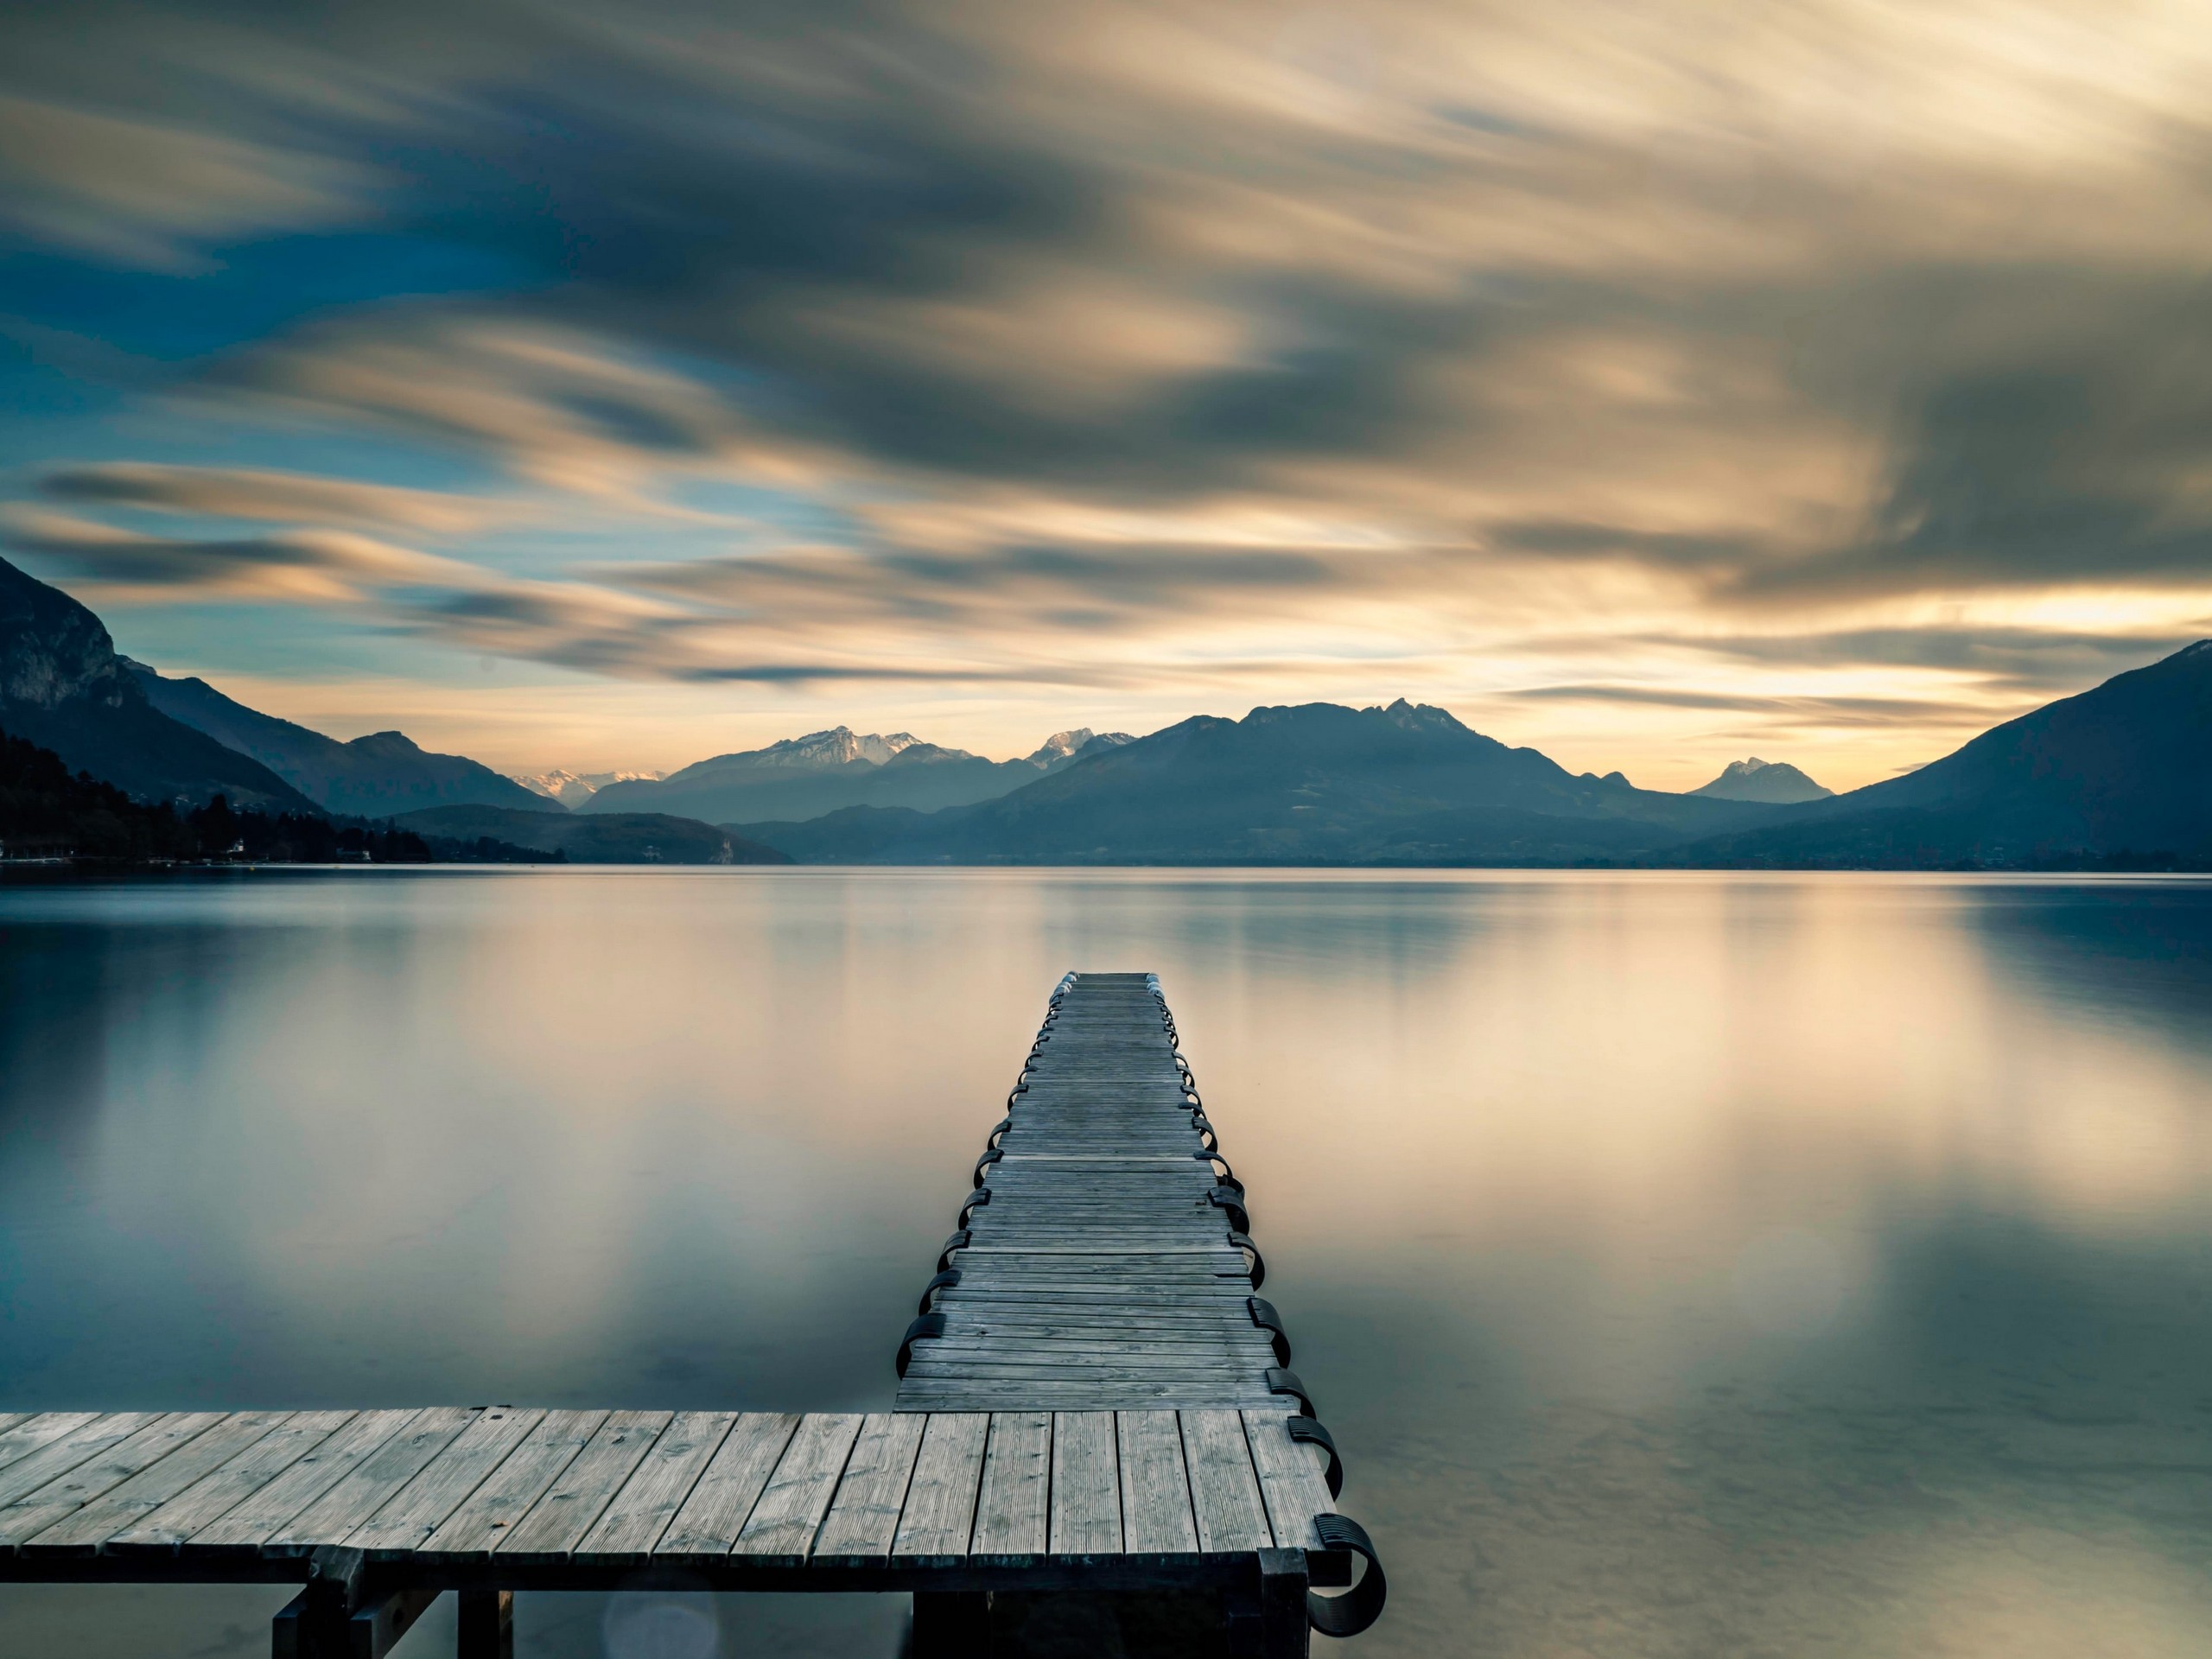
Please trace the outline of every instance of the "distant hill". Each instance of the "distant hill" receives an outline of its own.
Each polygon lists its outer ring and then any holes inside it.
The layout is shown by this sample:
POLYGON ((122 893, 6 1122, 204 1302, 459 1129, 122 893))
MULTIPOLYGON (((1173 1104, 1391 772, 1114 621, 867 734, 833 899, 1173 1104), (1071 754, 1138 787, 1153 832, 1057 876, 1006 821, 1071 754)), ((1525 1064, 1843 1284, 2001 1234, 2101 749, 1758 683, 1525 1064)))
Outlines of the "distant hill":
POLYGON ((1572 775, 1537 751, 1510 747, 1470 730, 1444 710, 1404 702, 1359 710, 1325 703, 1256 709, 1240 721, 1203 715, 1113 748, 1092 747, 1045 777, 1000 798, 934 813, 848 808, 810 822, 753 823, 743 831, 808 862, 1536 864, 1628 859, 1687 839, 1767 820, 1774 807, 1637 790, 1619 776, 1572 775))
POLYGON ((373 734, 345 742, 238 703, 198 678, 168 679, 146 665, 123 658, 156 709, 266 766, 325 810, 345 815, 380 817, 442 804, 485 804, 543 810, 543 799, 512 780, 466 757, 427 753, 398 731, 373 734))
POLYGON ((467 841, 486 836, 516 846, 564 854, 569 861, 581 863, 780 864, 792 861, 786 854, 741 836, 696 821, 652 812, 581 816, 542 803, 535 811, 484 806, 443 806, 402 814, 392 822, 423 836, 467 841))
POLYGON ((219 792, 236 808, 315 813, 321 808, 264 764, 161 712, 116 651, 107 630, 94 613, 72 597, 0 559, 0 728, 57 755, 70 770, 86 772, 141 801, 200 805, 219 792))
POLYGON ((1676 854, 1684 861, 1799 867, 2033 868, 2102 861, 2212 868, 2212 639, 1985 732, 1955 753, 1909 774, 1794 809, 1775 823, 1692 843, 1676 854))
POLYGON ((534 795, 557 802, 569 809, 579 808, 600 790, 615 783, 631 781, 658 781, 666 774, 657 771, 618 771, 579 774, 563 768, 541 773, 515 776, 512 780, 534 795))
POLYGON ((68 856, 143 861, 194 857, 200 849, 189 825, 166 805, 136 802, 115 785, 76 777, 54 752, 0 731, 0 857, 32 858, 68 856))
POLYGON ((1819 785, 1795 766, 1785 763, 1770 763, 1755 757, 1729 764, 1719 776, 1688 793, 1713 798, 1783 804, 1793 804, 1832 797, 1835 791, 1819 785))
POLYGON ((673 812, 722 824, 760 819, 803 820, 858 804, 930 810, 997 798, 1064 766, 1078 753, 1112 747, 1130 741, 1124 734, 1095 734, 1087 729, 1058 733, 1028 757, 1002 762, 921 741, 909 734, 859 734, 842 726, 751 751, 721 755, 687 766, 660 780, 612 783, 578 805, 585 814, 632 810, 673 812))

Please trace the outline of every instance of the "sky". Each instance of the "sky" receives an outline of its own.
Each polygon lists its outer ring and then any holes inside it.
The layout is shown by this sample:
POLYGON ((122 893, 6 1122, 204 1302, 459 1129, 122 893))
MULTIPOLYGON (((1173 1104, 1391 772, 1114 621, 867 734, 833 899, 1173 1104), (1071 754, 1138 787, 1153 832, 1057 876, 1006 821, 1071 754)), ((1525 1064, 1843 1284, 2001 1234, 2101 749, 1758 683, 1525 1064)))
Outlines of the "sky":
POLYGON ((1752 753, 1847 788, 1934 759, 1985 727, 2212 633, 2212 24, 2202 3, 1365 0, 1358 7, 942 0, 930 6, 422 0, 297 6, 79 3, 0 11, 0 553, 92 605, 129 654, 343 737, 391 727, 508 770, 661 768, 842 722, 1004 756, 1068 726, 1135 731, 1271 702, 1423 701, 1569 766, 1682 789, 1752 753))

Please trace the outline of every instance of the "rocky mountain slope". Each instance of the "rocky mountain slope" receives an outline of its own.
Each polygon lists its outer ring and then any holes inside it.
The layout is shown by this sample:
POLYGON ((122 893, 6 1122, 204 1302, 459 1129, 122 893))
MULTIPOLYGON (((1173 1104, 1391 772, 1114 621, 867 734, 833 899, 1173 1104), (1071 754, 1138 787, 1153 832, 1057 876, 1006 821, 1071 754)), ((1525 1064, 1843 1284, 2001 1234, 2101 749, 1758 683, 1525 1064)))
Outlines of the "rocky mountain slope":
POLYGON ((236 806, 276 811, 319 810, 315 804, 268 767, 156 709, 98 616, 74 599, 0 559, 0 729, 54 753, 70 770, 86 772, 138 800, 197 806, 222 793, 236 806))

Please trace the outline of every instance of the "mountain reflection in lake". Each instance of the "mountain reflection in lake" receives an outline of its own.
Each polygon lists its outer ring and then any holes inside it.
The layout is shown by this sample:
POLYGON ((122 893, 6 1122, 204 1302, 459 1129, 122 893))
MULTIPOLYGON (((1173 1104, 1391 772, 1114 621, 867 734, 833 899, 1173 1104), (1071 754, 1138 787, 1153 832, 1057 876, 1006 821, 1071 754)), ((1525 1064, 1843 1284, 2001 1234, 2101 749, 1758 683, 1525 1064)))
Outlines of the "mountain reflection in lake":
MULTIPOLYGON (((1369 1523, 1392 1571, 1392 1607, 1361 1655, 2196 1655, 2212 1638, 2212 885, 1708 874, 372 870, 0 888, 0 1407, 527 1402, 860 1408, 889 1402, 892 1351, 1055 977, 1067 967, 1156 969, 1253 1208, 1275 1300, 1349 1468, 1345 1506, 1369 1523)), ((0 1591, 0 1654, 257 1655, 282 1591, 0 1591)), ((888 1601, 743 1599, 677 1607, 730 1653, 892 1654, 902 1611, 888 1601)), ((523 1598, 520 1649, 533 1655, 614 1653, 659 1614, 588 1598, 523 1598)), ((450 1611, 402 1651, 435 1652, 450 1611)))

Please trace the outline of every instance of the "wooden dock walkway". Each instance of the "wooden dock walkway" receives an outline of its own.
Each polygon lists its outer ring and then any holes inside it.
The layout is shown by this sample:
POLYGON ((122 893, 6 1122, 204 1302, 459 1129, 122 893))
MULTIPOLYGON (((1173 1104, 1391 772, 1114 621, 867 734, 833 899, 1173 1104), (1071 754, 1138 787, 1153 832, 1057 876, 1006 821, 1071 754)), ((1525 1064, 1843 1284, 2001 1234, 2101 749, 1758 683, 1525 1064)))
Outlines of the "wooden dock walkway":
POLYGON ((1383 1582, 1365 1535, 1333 1510, 1340 1469, 1294 1376, 1281 1322, 1261 1300, 1241 1189, 1219 1154, 1155 983, 1144 975, 1071 975, 1064 981, 899 1352, 896 1408, 870 1414, 436 1408, 409 1410, 0 1414, 0 1581, 302 1583, 275 1625, 277 1659, 376 1659, 440 1592, 460 1592, 462 1659, 510 1654, 515 1592, 635 1589, 672 1579, 717 1590, 880 1591, 916 1594, 916 1654, 993 1652, 990 1597, 1004 1592, 1177 1591, 1217 1599, 1226 1653, 1305 1654, 1307 1628, 1353 1634, 1380 1613, 1383 1582))
POLYGON ((1281 1366, 1287 1347, 1272 1308, 1256 1300, 1259 1255, 1250 1243, 1243 1188, 1221 1155, 1156 984, 1145 974, 1096 974, 1066 979, 975 1173, 975 1186, 911 1338, 897 1402, 902 1410, 1055 1407, 1280 1409, 1301 1391, 1281 1366))

